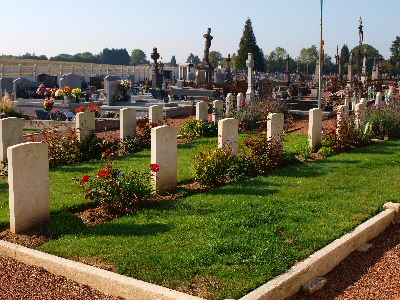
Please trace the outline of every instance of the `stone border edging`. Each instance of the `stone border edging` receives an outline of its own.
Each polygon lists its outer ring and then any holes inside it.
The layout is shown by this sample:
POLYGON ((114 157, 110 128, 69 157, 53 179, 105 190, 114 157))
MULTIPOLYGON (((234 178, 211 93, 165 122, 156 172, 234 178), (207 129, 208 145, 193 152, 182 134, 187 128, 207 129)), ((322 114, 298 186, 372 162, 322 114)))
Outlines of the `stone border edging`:
MULTIPOLYGON (((297 293, 303 284, 316 277, 325 275, 356 249, 381 233, 393 222, 399 220, 400 210, 400 204, 388 202, 383 206, 387 209, 358 226, 351 232, 346 234, 313 254, 305 260, 294 266, 285 273, 273 279, 240 299, 243 300, 264 300, 271 299, 275 300, 284 299, 297 293)), ((122 297, 126 299, 136 299, 151 300, 155 299, 166 300, 199 300, 203 299, 167 288, 118 274, 98 268, 45 253, 5 241, 0 240, 0 254, 7 256, 29 265, 39 266, 54 274, 63 276, 76 282, 87 285, 106 294, 122 297)))
POLYGON ((0 241, 0 254, 4 255, 26 264, 42 267, 51 273, 65 277, 74 281, 80 284, 87 285, 103 293, 115 296, 119 296, 127 300, 131 299, 152 300, 156 299, 165 300, 199 300, 203 298, 193 296, 164 287, 142 281, 81 263, 62 258, 25 247, 1 240, 0 241))
POLYGON ((318 251, 314 253, 305 260, 294 266, 285 273, 269 281, 252 292, 241 298, 241 300, 282 300, 295 294, 300 290, 303 284, 316 277, 325 275, 341 262, 352 252, 384 231, 392 222, 397 221, 400 209, 400 204, 388 202, 383 206, 387 209, 358 226, 351 232, 346 234, 318 251))

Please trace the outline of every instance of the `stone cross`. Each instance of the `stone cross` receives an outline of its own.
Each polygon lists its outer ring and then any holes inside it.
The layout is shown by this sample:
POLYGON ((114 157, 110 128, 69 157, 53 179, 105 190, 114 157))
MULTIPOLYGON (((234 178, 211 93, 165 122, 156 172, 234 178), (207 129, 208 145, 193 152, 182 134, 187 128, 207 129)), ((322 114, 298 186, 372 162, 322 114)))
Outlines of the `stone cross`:
POLYGON ((246 101, 248 102, 254 100, 253 77, 252 77, 254 66, 253 54, 252 53, 248 53, 248 60, 246 60, 246 65, 248 68, 248 77, 247 75, 248 83, 248 88, 246 94, 246 101))
POLYGON ((207 33, 202 36, 206 39, 205 44, 205 48, 204 52, 203 61, 209 62, 209 49, 211 46, 211 40, 214 38, 210 35, 211 31, 211 28, 208 28, 207 33))

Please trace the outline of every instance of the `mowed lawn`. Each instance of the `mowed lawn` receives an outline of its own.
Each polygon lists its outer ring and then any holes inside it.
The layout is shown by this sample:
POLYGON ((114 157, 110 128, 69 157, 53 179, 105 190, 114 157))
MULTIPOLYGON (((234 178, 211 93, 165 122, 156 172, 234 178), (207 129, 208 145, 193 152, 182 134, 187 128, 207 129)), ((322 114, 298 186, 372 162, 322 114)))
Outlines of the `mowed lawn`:
MULTIPOLYGON (((292 266, 379 212, 387 201, 398 202, 400 197, 400 141, 386 141, 308 164, 297 164, 273 173, 187 197, 182 200, 161 205, 155 208, 143 210, 111 222, 54 240, 39 247, 43 251, 67 258, 105 266, 118 273, 149 282, 188 292, 198 289, 204 291, 200 296, 212 299, 239 298, 287 270, 292 266)), ((186 162, 179 167, 183 175, 190 166, 190 158, 186 162)), ((189 172, 178 180, 183 181, 190 179, 189 172)), ((132 161, 147 156, 143 151, 132 161)), ((187 144, 187 151, 198 146, 187 144)), ((59 210, 52 205, 52 211, 59 210)), ((60 173, 67 172, 62 167, 60 173)))

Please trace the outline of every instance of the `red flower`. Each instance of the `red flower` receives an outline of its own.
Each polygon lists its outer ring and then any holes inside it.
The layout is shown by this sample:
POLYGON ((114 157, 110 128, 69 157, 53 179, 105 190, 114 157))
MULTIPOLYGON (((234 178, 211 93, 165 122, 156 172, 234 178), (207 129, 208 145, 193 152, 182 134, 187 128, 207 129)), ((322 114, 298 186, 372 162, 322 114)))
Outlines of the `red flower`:
POLYGON ((135 203, 138 203, 139 201, 140 200, 136 197, 134 200, 135 203))
POLYGON ((249 142, 245 139, 243 140, 244 144, 247 144, 249 142))
POLYGON ((158 124, 156 123, 151 123, 151 127, 154 128, 158 126, 158 124))
POLYGON ((103 178, 104 176, 108 177, 110 175, 110 171, 108 170, 103 170, 99 172, 97 176, 99 178, 103 178))
POLYGON ((90 178, 90 176, 88 175, 84 175, 86 176, 83 176, 81 181, 84 183, 88 182, 90 178))
POLYGON ((150 167, 152 172, 158 172, 160 168, 158 164, 151 164, 150 167))

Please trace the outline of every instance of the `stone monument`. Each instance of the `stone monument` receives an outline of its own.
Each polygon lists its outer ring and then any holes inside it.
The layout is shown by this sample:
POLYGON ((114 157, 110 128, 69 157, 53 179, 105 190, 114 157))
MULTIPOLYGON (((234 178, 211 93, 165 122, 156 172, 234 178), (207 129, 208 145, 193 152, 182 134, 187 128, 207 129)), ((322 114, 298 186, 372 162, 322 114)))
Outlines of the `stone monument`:
POLYGON ((157 61, 160 57, 159 53, 157 52, 157 48, 155 47, 153 48, 153 52, 151 55, 152 60, 153 58, 154 63, 152 73, 152 87, 155 88, 162 88, 163 80, 163 76, 160 74, 157 61))
POLYGON ((197 76, 197 83, 200 84, 207 84, 212 82, 212 80, 214 68, 213 64, 209 61, 209 50, 211 46, 211 41, 213 38, 210 33, 211 33, 211 28, 208 28, 208 29, 207 33, 202 36, 206 39, 204 52, 203 59, 197 66, 198 73, 197 76))
POLYGON ((254 62, 252 53, 248 53, 248 60, 246 60, 246 65, 248 68, 248 74, 247 78, 248 84, 248 88, 246 94, 246 102, 248 102, 254 100, 254 92, 253 85, 254 87, 253 76, 254 62))

